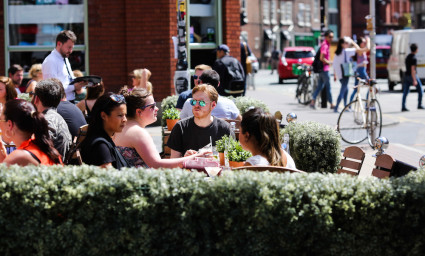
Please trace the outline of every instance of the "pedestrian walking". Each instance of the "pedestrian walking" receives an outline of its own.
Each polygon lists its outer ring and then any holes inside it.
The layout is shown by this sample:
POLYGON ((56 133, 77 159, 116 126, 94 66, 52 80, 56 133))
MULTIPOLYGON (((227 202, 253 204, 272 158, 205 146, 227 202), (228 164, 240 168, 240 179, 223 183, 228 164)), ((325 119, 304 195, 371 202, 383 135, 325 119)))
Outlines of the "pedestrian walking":
POLYGON ((406 99, 411 85, 415 86, 417 90, 418 94, 418 109, 424 109, 422 103, 423 89, 421 81, 418 76, 416 71, 417 63, 416 55, 418 51, 418 46, 414 43, 410 45, 411 53, 405 58, 406 71, 405 75, 403 79, 403 85, 402 108, 402 112, 409 111, 406 107, 406 99))
MULTIPOLYGON (((358 44, 360 48, 356 50, 356 55, 354 56, 354 60, 355 60, 357 65, 356 72, 355 82, 354 85, 357 86, 359 82, 358 78, 360 78, 368 81, 369 77, 367 73, 367 68, 368 60, 367 53, 370 49, 370 42, 369 38, 360 37, 359 39, 358 37, 357 44, 358 44)), ((354 89, 350 97, 350 102, 353 101, 354 97, 355 96, 357 92, 357 88, 354 88, 354 89)))
POLYGON ((330 78, 329 74, 330 66, 333 63, 330 59, 330 44, 334 36, 333 30, 327 30, 324 34, 325 39, 322 43, 320 47, 320 60, 323 64, 323 69, 319 72, 318 86, 316 90, 313 94, 313 98, 310 104, 311 108, 315 109, 315 101, 317 97, 321 90, 325 87, 327 94, 327 98, 331 105, 332 110, 335 106, 332 103, 332 98, 330 84, 330 78))
POLYGON ((279 59, 281 55, 281 52, 275 47, 273 51, 272 50, 271 59, 271 73, 272 75, 275 69, 277 70, 279 62, 279 59))
POLYGON ((344 106, 348 105, 347 104, 348 92, 348 85, 349 79, 352 74, 351 58, 356 54, 356 49, 360 48, 350 37, 345 37, 339 39, 333 62, 334 74, 334 81, 339 80, 341 84, 341 88, 334 110, 334 112, 338 113, 338 107, 341 100, 344 100, 344 106), (353 45, 355 47, 349 47, 353 45))

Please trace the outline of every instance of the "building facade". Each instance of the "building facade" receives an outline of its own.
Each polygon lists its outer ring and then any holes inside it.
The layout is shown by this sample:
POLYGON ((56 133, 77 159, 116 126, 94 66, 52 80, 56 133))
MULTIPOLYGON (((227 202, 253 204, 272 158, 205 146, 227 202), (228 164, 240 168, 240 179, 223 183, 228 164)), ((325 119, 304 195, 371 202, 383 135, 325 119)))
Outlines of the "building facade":
POLYGON ((265 64, 269 58, 274 48, 281 50, 288 46, 314 46, 318 45, 320 34, 321 23, 320 18, 320 4, 321 0, 257 0, 253 1, 247 0, 241 0, 241 12, 247 17, 246 24, 241 27, 241 32, 243 39, 247 41, 255 55, 265 64))
MULTIPOLYGON (((74 54, 70 58, 73 69, 79 68, 87 74, 102 76, 107 91, 117 91, 121 86, 132 83, 128 75, 132 70, 139 68, 148 68, 152 73, 151 81, 155 98, 159 100, 175 93, 174 82, 174 73, 176 69, 175 49, 172 38, 178 34, 177 17, 177 0, 120 0, 114 1, 86 0, 6 0, 0 7, 0 32, 5 36, 0 38, 0 47, 5 50, 0 51, 0 69, 5 75, 10 64, 20 64, 28 69, 30 65, 41 61, 53 49, 56 35, 61 29, 70 29, 77 33, 78 40, 74 49, 74 54)), ((187 4, 186 22, 188 61, 189 68, 198 63, 212 64, 214 60, 214 50, 218 44, 224 43, 228 44, 234 57, 240 56, 239 38, 240 34, 240 22, 239 17, 240 5, 239 0, 189 0, 187 4), (198 34, 197 41, 190 41, 191 23, 198 34), (206 10, 202 17, 196 14, 199 8, 206 10), (206 40, 206 30, 210 31, 206 40)))

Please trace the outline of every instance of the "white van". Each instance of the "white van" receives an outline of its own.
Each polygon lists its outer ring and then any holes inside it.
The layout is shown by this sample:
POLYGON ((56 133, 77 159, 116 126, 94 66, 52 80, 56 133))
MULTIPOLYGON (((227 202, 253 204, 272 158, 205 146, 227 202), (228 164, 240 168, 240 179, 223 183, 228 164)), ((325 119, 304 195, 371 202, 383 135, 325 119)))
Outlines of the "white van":
POLYGON ((393 38, 391 46, 391 54, 387 64, 389 90, 392 91, 397 83, 401 83, 404 74, 406 70, 405 59, 410 52, 410 45, 415 42, 418 46, 418 53, 416 54, 417 62, 417 73, 421 81, 425 81, 425 44, 424 46, 425 38, 425 29, 417 29, 415 30, 399 30, 393 32, 393 38))

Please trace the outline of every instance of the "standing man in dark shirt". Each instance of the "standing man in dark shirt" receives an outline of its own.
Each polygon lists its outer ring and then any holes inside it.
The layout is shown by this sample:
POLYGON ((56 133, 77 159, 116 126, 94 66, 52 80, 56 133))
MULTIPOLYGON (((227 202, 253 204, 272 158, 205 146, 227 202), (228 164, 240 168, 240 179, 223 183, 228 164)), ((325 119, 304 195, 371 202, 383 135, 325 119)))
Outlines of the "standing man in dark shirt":
POLYGON ((417 44, 414 43, 410 45, 410 47, 411 53, 407 56, 405 61, 406 67, 406 72, 403 80, 403 85, 402 108, 402 112, 409 111, 406 107, 406 99, 409 92, 410 86, 411 85, 416 86, 416 88, 418 92, 418 109, 424 109, 422 103, 423 89, 422 84, 417 74, 416 70, 417 64, 416 53, 418 52, 418 48, 417 44))

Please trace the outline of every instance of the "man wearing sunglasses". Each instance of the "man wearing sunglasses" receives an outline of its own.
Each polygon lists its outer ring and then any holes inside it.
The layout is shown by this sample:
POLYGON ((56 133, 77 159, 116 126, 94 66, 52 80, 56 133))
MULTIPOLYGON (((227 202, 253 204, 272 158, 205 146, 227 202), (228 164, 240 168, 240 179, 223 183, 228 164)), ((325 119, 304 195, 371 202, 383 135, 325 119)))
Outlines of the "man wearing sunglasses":
MULTIPOLYGON (((194 87, 196 87, 199 83, 199 79, 202 73, 206 70, 210 70, 213 69, 209 66, 204 64, 200 64, 195 67, 195 74, 193 75, 194 87)), ((192 91, 191 89, 181 93, 177 101, 176 107, 178 110, 182 110, 183 106, 187 99, 191 98, 192 96, 192 91)))
MULTIPOLYGON (((233 101, 225 97, 218 96, 217 104, 215 108, 212 110, 211 115, 219 118, 230 119, 234 119, 241 120, 242 118, 238 109, 233 101)), ((205 70, 200 77, 200 82, 203 83, 212 85, 218 92, 218 88, 220 85, 220 77, 216 71, 212 70, 205 70)), ((182 119, 193 116, 191 102, 189 98, 185 103, 180 114, 180 119, 182 119)))
POLYGON ((215 146, 215 142, 225 135, 235 136, 230 127, 229 123, 221 119, 215 117, 211 115, 212 110, 216 107, 218 98, 218 93, 213 86, 206 84, 200 84, 192 90, 193 97, 190 101, 193 111, 193 116, 179 121, 174 127, 171 133, 167 144, 171 149, 171 158, 176 158, 191 154, 207 145, 212 141, 213 146, 215 146))

